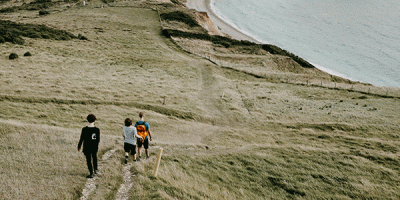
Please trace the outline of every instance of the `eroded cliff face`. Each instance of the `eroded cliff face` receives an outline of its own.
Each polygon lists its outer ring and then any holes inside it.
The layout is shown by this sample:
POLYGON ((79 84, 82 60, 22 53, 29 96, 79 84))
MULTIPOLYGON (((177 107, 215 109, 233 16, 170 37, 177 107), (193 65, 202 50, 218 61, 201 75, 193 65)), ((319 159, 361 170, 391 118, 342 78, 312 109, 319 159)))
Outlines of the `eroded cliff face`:
POLYGON ((196 20, 201 26, 207 30, 210 35, 213 35, 228 36, 222 32, 211 20, 208 15, 207 12, 196 12, 195 15, 196 20))

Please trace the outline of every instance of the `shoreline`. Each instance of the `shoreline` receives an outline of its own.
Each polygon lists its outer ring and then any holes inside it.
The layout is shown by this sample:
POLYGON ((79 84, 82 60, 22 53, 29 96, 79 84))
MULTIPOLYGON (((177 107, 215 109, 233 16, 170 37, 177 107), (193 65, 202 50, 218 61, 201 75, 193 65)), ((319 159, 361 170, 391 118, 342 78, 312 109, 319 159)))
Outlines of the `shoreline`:
POLYGON ((237 29, 222 19, 211 9, 210 4, 210 0, 187 0, 186 4, 184 5, 190 9, 194 9, 201 12, 206 12, 208 15, 210 19, 219 30, 224 34, 234 39, 241 40, 245 40, 259 44, 263 44, 261 42, 237 29))
MULTIPOLYGON (((185 4, 188 9, 193 9, 200 12, 206 12, 214 26, 226 36, 238 40, 245 40, 259 44, 270 44, 259 40, 258 40, 252 36, 242 31, 219 16, 212 10, 211 0, 187 0, 185 4)), ((372 85, 376 87, 397 87, 395 86, 379 86, 372 83, 368 81, 362 81, 357 79, 353 77, 348 76, 334 70, 309 61, 310 60, 304 59, 312 65, 317 69, 331 75, 346 79, 350 81, 364 84, 368 84, 372 85)))
MULTIPOLYGON (((259 44, 269 44, 260 41, 242 32, 236 28, 231 25, 220 17, 212 10, 210 5, 211 1, 212 0, 187 0, 186 4, 185 4, 187 8, 196 10, 202 12, 206 12, 208 15, 210 19, 214 24, 223 34, 234 39, 241 40, 245 40, 259 44)), ((345 75, 341 74, 340 73, 325 67, 312 63, 311 63, 314 67, 328 74, 340 77, 351 81, 363 83, 364 82, 350 78, 345 75)), ((364 83, 367 84, 372 84, 370 83, 364 83)))

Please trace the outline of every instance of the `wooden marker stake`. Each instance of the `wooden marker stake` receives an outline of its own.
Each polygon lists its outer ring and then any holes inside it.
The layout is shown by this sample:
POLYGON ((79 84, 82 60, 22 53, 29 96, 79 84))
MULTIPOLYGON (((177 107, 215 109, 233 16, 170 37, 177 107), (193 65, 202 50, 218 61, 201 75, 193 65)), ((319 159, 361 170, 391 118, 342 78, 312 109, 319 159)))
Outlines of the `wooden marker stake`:
POLYGON ((156 177, 158 173, 158 170, 162 154, 163 148, 160 148, 158 154, 155 167, 154 174, 153 176, 156 177))

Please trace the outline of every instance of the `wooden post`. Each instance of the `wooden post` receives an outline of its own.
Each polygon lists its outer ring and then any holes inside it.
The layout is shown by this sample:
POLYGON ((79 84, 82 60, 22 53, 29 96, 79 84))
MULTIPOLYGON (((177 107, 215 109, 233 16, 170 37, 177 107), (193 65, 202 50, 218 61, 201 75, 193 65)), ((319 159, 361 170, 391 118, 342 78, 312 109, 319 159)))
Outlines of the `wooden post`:
POLYGON ((155 167, 154 174, 153 176, 156 177, 158 173, 158 170, 160 162, 163 149, 164 148, 160 148, 158 154, 155 167))
POLYGON ((166 96, 163 97, 164 101, 163 99, 163 105, 165 105, 166 101, 166 96))

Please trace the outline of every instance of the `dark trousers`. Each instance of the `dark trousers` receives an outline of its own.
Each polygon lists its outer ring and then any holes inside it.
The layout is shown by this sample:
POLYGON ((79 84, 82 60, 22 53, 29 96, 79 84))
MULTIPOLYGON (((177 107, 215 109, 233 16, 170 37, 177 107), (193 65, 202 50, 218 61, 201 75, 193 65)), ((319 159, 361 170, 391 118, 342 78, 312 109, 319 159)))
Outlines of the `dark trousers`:
POLYGON ((90 174, 93 174, 93 169, 94 166, 94 170, 97 170, 97 152, 85 152, 86 160, 87 160, 87 164, 90 174), (92 168, 92 159, 93 161, 93 166, 92 168))

